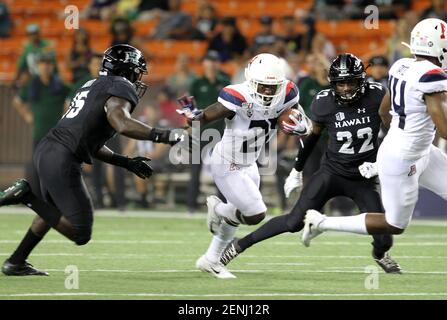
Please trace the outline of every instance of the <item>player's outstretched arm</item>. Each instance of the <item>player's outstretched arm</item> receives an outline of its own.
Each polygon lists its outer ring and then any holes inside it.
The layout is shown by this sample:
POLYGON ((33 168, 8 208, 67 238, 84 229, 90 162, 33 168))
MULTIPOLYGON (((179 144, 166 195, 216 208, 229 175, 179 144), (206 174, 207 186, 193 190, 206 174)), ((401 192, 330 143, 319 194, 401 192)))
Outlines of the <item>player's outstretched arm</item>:
POLYGON ((219 102, 217 102, 213 104, 204 109, 202 118, 201 119, 201 124, 205 125, 212 122, 234 116, 235 112, 232 111, 224 106, 219 102))
POLYGON ((102 161, 113 165, 118 166, 125 168, 138 176, 143 179, 148 178, 152 175, 153 169, 148 163, 150 159, 145 157, 141 157, 129 158, 126 156, 115 153, 105 145, 95 154, 95 158, 102 161))
POLYGON ((427 110, 431 117, 436 127, 438 133, 443 139, 447 139, 447 92, 445 91, 443 92, 439 92, 428 94, 424 94, 424 98, 427 106, 427 110))
POLYGON ((178 113, 183 115, 187 120, 189 126, 191 126, 193 121, 200 121, 200 125, 205 125, 212 122, 229 117, 233 116, 235 113, 224 106, 219 102, 217 102, 207 107, 203 110, 198 109, 195 104, 194 97, 191 96, 189 97, 184 96, 177 99, 182 109, 178 109, 178 113))
POLYGON ((379 109, 379 114, 381 118, 383 125, 388 129, 389 129, 392 118, 391 113, 390 115, 391 105, 391 98, 388 90, 386 90, 386 92, 381 102, 379 109))
POLYGON ((171 130, 153 128, 137 120, 132 118, 130 114, 131 106, 130 102, 124 99, 116 97, 110 97, 106 103, 105 108, 107 115, 107 119, 111 126, 119 133, 127 137, 139 140, 150 140, 159 143, 174 144, 178 142, 178 140, 170 140, 170 136, 171 130))

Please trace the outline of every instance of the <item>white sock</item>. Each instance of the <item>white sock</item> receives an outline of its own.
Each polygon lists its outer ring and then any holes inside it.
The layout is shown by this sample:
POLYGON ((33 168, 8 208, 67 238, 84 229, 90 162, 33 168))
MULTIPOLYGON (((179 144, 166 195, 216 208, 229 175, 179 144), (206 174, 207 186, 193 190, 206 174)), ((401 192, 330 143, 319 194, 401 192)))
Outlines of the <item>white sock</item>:
POLYGON ((233 239, 236 232, 238 228, 230 225, 225 222, 223 222, 217 234, 213 236, 213 238, 206 253, 205 254, 208 260, 214 263, 218 262, 221 254, 230 241, 233 239))
POLYGON ((354 233, 361 234, 368 234, 366 227, 366 213, 357 215, 344 217, 328 217, 321 222, 317 227, 320 231, 338 231, 354 233))
POLYGON ((215 210, 217 214, 228 219, 236 224, 239 224, 240 222, 236 215, 236 212, 237 208, 233 205, 234 204, 221 202, 216 205, 215 210))

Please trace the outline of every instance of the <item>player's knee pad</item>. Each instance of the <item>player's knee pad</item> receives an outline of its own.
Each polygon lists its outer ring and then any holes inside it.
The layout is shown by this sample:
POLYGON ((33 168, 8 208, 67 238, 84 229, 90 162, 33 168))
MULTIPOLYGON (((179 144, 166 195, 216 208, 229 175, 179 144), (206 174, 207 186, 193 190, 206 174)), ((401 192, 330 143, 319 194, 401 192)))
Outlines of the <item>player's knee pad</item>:
POLYGON ((263 221, 265 217, 265 212, 259 214, 251 216, 243 216, 241 217, 245 225, 256 225, 263 221))
POLYGON ((92 230, 91 226, 82 226, 76 228, 76 233, 74 241, 78 246, 87 244, 90 240, 91 238, 92 230))

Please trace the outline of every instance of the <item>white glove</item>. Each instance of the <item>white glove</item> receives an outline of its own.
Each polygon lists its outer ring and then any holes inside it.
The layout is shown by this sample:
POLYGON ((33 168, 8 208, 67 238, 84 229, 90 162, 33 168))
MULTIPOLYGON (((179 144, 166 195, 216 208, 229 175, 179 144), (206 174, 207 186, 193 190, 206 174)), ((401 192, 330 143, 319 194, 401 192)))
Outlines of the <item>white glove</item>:
POLYGON ((203 113, 203 111, 198 109, 196 105, 195 100, 193 96, 183 96, 177 99, 178 104, 181 106, 181 109, 176 109, 176 112, 182 115, 187 118, 188 121, 192 121, 194 120, 203 113))
POLYGON ((361 175, 366 178, 369 179, 378 175, 378 171, 376 162, 372 163, 373 162, 364 162, 363 164, 359 166, 359 170, 361 175))
POLYGON ((286 179, 284 186, 284 191, 286 198, 289 198, 290 193, 296 188, 302 188, 303 184, 303 181, 302 172, 298 172, 295 168, 293 168, 290 173, 288 177, 286 179))
POLYGON ((305 114, 304 110, 300 107, 299 109, 293 109, 293 112, 289 115, 289 119, 295 124, 291 125, 283 121, 282 124, 283 129, 286 133, 301 136, 305 136, 309 134, 312 130, 312 123, 308 117, 305 114))

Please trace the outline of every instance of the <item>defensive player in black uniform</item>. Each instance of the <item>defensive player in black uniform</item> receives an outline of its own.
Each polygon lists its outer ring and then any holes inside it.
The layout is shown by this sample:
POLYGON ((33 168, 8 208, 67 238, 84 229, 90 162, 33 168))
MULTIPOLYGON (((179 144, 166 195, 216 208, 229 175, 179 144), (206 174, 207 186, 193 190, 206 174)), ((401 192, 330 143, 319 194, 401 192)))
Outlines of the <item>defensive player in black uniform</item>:
MULTIPOLYGON (((253 232, 240 239, 235 238, 222 253, 220 261, 226 265, 239 254, 256 243, 285 232, 299 232, 304 226, 303 220, 307 209, 320 210, 328 200, 339 195, 351 198, 363 213, 373 209, 377 212, 384 212, 378 188, 379 184, 377 177, 372 178, 368 163, 375 162, 378 149, 377 139, 381 121, 379 114, 379 108, 387 90, 379 84, 365 81, 366 74, 362 61, 351 54, 341 54, 330 65, 329 78, 332 88, 320 91, 313 100, 310 117, 313 124, 313 131, 304 141, 304 146, 299 150, 294 169, 288 179, 296 180, 295 187, 299 186, 302 179, 301 173, 306 160, 319 139, 325 127, 329 132, 329 146, 322 160, 320 169, 313 175, 303 189, 299 199, 290 213, 272 219, 253 232)), ((373 247, 372 255, 375 261, 388 273, 401 273, 400 266, 389 256, 388 251, 393 243, 392 235, 375 235, 372 243, 373 247)))
POLYGON ((0 206, 21 203, 26 205, 38 214, 16 251, 3 263, 2 272, 6 275, 48 275, 36 269, 25 260, 51 227, 79 245, 85 245, 91 238, 93 219, 93 209, 90 197, 81 176, 81 166, 83 162, 91 164, 92 157, 127 169, 142 178, 149 178, 153 172, 145 157, 128 158, 122 155, 116 154, 105 146, 106 141, 118 133, 130 138, 172 144, 178 142, 170 139, 170 130, 163 130, 151 127, 132 118, 131 114, 147 88, 141 81, 142 76, 147 73, 146 61, 139 50, 131 46, 122 44, 111 47, 105 51, 100 76, 84 84, 77 92, 70 105, 69 109, 58 123, 41 142, 36 149, 33 158, 38 174, 43 195, 34 195, 26 180, 20 180, 0 194, 0 206))

